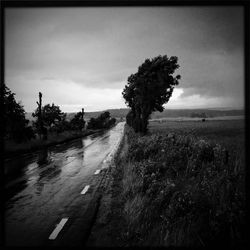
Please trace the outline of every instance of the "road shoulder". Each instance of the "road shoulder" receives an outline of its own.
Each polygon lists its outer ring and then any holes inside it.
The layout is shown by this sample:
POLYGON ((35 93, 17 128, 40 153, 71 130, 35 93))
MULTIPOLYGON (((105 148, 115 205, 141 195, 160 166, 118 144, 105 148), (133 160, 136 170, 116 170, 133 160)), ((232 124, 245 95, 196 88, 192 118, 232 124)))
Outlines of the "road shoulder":
POLYGON ((108 246, 116 247, 125 246, 125 243, 123 239, 123 235, 125 231, 126 223, 122 215, 124 205, 124 201, 121 196, 122 188, 123 170, 122 159, 125 155, 127 148, 127 139, 126 134, 123 139, 115 157, 114 165, 110 167, 109 174, 107 178, 106 185, 103 191, 102 197, 100 201, 100 205, 96 219, 87 242, 86 241, 86 246, 97 247, 110 247, 108 246))

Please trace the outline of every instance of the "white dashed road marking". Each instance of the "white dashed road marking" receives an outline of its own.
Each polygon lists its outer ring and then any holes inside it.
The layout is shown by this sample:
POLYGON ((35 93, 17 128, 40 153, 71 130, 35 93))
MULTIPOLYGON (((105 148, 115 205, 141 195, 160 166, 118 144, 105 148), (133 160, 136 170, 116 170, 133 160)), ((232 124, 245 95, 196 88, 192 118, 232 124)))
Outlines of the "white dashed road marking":
POLYGON ((68 218, 63 218, 60 222, 56 227, 49 237, 50 241, 51 240, 57 239, 55 238, 57 237, 59 233, 62 229, 66 222, 67 222, 68 218))
POLYGON ((88 185, 86 186, 85 186, 81 193, 81 194, 85 194, 88 190, 90 186, 88 185))
POLYGON ((94 174, 96 175, 100 173, 100 170, 96 170, 94 174))

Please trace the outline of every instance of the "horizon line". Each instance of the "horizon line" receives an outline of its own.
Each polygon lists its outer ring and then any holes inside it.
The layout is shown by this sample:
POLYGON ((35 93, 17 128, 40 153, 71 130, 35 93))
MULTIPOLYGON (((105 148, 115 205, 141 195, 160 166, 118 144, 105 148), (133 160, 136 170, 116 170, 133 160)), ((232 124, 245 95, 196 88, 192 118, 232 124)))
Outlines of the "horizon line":
MULTIPOLYGON (((169 110, 198 110, 202 109, 209 110, 215 110, 213 109, 220 110, 245 110, 245 107, 186 107, 184 108, 164 108, 164 110, 162 111, 169 110)), ((131 109, 128 107, 124 108, 110 108, 101 110, 89 111, 83 111, 86 113, 100 112, 104 112, 110 110, 118 110, 131 109)), ((64 113, 75 113, 80 112, 79 110, 77 111, 69 111, 65 112, 61 111, 64 113)), ((24 113, 32 113, 35 111, 27 111, 24 113)), ((156 112, 160 112, 158 111, 153 111, 156 112)))

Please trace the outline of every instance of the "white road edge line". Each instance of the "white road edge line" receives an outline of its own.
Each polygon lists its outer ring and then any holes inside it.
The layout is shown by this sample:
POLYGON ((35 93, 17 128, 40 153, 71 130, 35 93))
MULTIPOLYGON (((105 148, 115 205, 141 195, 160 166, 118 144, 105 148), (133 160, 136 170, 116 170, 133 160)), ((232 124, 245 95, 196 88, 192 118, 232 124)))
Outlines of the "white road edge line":
POLYGON ((88 185, 86 186, 85 186, 81 193, 81 194, 85 194, 88 190, 90 186, 88 185))
POLYGON ((96 175, 100 173, 100 170, 96 170, 94 174, 96 175))
POLYGON ((59 233, 62 229, 66 222, 67 222, 68 218, 63 218, 60 222, 56 227, 49 237, 50 241, 51 240, 57 239, 55 238, 57 237, 59 233))

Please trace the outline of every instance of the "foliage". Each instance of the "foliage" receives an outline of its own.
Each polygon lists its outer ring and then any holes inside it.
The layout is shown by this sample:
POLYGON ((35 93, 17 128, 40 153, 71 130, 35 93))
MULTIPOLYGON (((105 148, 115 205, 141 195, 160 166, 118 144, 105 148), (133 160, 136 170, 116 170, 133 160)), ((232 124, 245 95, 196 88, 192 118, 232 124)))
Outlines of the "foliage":
POLYGON ((198 140, 190 136, 182 136, 171 133, 164 135, 156 135, 137 137, 130 128, 127 132, 129 139, 129 146, 127 155, 129 172, 124 178, 124 196, 126 201, 124 212, 128 222, 128 235, 136 235, 135 241, 139 244, 174 246, 237 246, 242 245, 244 240, 245 202, 244 176, 245 176, 243 159, 239 155, 229 156, 230 161, 226 160, 226 149, 218 144, 213 144, 203 140, 198 140))
POLYGON ((25 111, 22 105, 15 100, 15 93, 12 93, 10 89, 5 85, 3 84, 2 88, 3 102, 3 116, 5 123, 5 135, 7 138, 12 139, 17 142, 20 142, 24 141, 29 140, 34 137, 34 133, 31 127, 29 126, 28 125, 29 121, 25 118, 25 111))
POLYGON ((54 131, 58 133, 63 133, 61 132, 72 130, 76 130, 75 126, 73 129, 71 123, 64 118, 65 119, 63 119, 59 122, 55 123, 57 124, 51 128, 52 133, 54 131))
MULTIPOLYGON (((61 111, 59 106, 56 105, 55 106, 53 102, 52 105, 48 104, 42 107, 42 118, 44 125, 50 129, 52 129, 52 127, 61 126, 60 123, 65 121, 66 115, 66 114, 61 111)), ((32 116, 34 117, 38 117, 39 113, 38 107, 33 114, 32 112, 32 116)), ((33 124, 37 129, 38 127, 38 118, 33 124)))
POLYGON ((103 112, 96 118, 92 118, 89 120, 87 128, 90 129, 97 129, 108 128, 113 125, 115 124, 116 120, 115 118, 111 118, 109 112, 103 112))
POLYGON ((136 132, 141 132, 146 133, 147 129, 148 121, 150 114, 154 111, 158 111, 162 112, 164 109, 163 104, 167 102, 171 96, 175 85, 178 85, 178 81, 181 75, 173 76, 175 70, 179 68, 178 62, 178 57, 172 57, 168 58, 166 54, 163 56, 158 56, 152 59, 146 59, 144 63, 138 68, 138 72, 128 77, 128 83, 125 87, 122 93, 126 103, 131 109, 127 116, 127 124, 133 127, 136 132))
POLYGON ((78 112, 73 118, 70 122, 71 128, 74 130, 82 130, 84 128, 85 124, 85 122, 83 118, 84 114, 83 112, 78 112))

